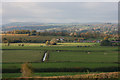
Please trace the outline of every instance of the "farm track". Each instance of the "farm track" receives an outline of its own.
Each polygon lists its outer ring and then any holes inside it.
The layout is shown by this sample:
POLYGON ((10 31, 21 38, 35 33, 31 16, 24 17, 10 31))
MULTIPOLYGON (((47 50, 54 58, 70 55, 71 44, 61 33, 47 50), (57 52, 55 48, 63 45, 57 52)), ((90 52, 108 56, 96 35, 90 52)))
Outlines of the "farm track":
POLYGON ((42 57, 42 62, 47 62, 49 57, 49 51, 45 51, 44 54, 43 59, 42 57))
POLYGON ((47 54, 47 51, 45 51, 42 59, 42 62, 45 62, 47 54))

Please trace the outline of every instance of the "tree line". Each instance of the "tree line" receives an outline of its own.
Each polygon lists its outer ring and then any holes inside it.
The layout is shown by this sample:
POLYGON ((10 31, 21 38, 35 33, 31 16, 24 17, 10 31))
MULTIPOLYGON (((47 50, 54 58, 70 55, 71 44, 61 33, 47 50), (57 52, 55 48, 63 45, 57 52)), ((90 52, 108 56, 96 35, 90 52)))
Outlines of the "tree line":
POLYGON ((4 33, 7 34, 28 34, 30 36, 68 36, 77 37, 81 37, 86 39, 93 38, 103 38, 107 36, 111 37, 115 36, 112 34, 105 34, 102 32, 91 31, 83 32, 64 32, 66 31, 60 32, 47 32, 49 31, 42 32, 38 32, 35 30, 30 30, 32 31, 28 30, 14 30, 12 31, 8 31, 4 33))

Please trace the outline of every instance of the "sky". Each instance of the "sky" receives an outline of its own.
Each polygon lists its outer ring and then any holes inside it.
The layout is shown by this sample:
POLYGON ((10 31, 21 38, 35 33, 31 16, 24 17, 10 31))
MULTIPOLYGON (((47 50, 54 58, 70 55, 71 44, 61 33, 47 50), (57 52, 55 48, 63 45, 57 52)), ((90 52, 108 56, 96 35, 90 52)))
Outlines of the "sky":
POLYGON ((3 2, 119 2, 119 0, 0 0, 3 2))
POLYGON ((0 10, 0 15, 2 12, 2 24, 5 24, 13 22, 31 22, 48 23, 81 23, 98 22, 104 22, 102 23, 109 22, 116 23, 118 20, 118 3, 116 2, 3 2, 2 5, 2 10, 0 10))

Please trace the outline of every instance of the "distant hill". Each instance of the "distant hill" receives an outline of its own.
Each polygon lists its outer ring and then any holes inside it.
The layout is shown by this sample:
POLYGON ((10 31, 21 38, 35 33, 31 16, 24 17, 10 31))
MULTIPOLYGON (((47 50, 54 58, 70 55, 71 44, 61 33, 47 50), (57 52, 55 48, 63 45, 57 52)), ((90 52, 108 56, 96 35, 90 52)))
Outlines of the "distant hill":
POLYGON ((16 23, 11 23, 2 25, 2 31, 6 31, 19 30, 43 30, 53 28, 61 27, 62 26, 58 26, 49 24, 42 23, 32 22, 14 22, 16 23))
POLYGON ((12 23, 5 24, 1 27, 12 26, 21 26, 34 25, 39 25, 44 23, 31 22, 14 22, 12 23))
POLYGON ((35 30, 43 32, 44 31, 51 31, 55 32, 58 31, 62 32, 60 31, 67 32, 65 31, 70 32, 83 32, 81 33, 86 32, 91 30, 94 31, 98 31, 102 30, 102 27, 107 28, 109 28, 110 26, 111 30, 114 30, 117 26, 117 24, 107 23, 101 23, 97 24, 97 22, 95 23, 89 23, 91 24, 87 23, 86 24, 84 23, 79 24, 81 23, 45 23, 31 22, 13 22, 15 23, 11 23, 2 25, 2 31, 6 31, 19 30, 35 30), (103 27, 106 26, 108 27, 103 27))

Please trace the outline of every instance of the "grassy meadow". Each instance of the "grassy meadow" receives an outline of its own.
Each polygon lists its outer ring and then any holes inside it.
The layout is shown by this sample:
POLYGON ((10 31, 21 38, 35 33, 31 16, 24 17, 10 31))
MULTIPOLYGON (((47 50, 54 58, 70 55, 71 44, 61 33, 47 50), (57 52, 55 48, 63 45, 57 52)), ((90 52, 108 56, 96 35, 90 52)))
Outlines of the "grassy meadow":
POLYGON ((2 56, 3 60, 2 58, 4 64, 4 62, 35 62, 37 62, 35 61, 40 62, 41 62, 42 58, 44 54, 44 51, 34 50, 3 50, 3 56, 2 54, 3 58, 2 56))
POLYGON ((113 72, 118 71, 118 47, 110 47, 100 46, 100 44, 98 43, 59 43, 56 45, 46 45, 42 43, 10 43, 10 46, 6 46, 5 42, 2 46, 3 56, 2 54, 3 60, 3 66, 2 64, 3 70, 3 78, 16 77, 20 77, 21 75, 21 71, 20 73, 21 68, 21 64, 25 63, 26 62, 30 62, 32 66, 34 72, 34 76, 56 76, 73 75, 82 74, 92 73, 109 72, 113 72), (45 62, 42 62, 42 59, 46 50, 48 54, 46 59, 45 62), (24 44, 24 46, 17 46, 20 44, 24 44))
POLYGON ((54 62, 62 62, 66 61, 70 62, 68 61, 75 62, 118 62, 118 52, 116 51, 107 51, 109 52, 106 51, 102 52, 98 51, 92 52, 86 52, 88 51, 84 52, 82 52, 76 51, 78 52, 72 51, 63 51, 59 52, 55 51, 57 52, 51 52, 49 57, 49 61, 54 62))

